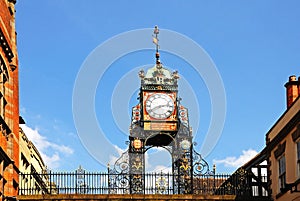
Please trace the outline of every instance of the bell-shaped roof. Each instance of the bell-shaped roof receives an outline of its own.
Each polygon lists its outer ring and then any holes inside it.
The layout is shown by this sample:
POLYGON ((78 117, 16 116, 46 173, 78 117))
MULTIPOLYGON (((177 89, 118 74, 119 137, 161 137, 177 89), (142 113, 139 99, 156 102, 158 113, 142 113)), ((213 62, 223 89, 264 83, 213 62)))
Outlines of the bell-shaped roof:
POLYGON ((147 70, 146 75, 142 69, 139 74, 143 82, 143 84, 150 85, 154 85, 152 84, 159 85, 172 85, 177 84, 177 80, 179 77, 177 71, 173 72, 173 73, 168 69, 163 66, 160 62, 157 62, 154 67, 151 68, 147 70))

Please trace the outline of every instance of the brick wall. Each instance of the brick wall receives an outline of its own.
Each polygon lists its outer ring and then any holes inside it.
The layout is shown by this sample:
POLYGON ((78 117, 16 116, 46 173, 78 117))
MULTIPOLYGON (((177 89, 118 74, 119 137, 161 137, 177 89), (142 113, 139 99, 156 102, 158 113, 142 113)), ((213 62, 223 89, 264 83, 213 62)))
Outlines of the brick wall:
POLYGON ((5 196, 16 196, 18 192, 18 186, 19 148, 19 92, 18 69, 18 63, 16 43, 15 20, 15 1, 11 0, 0 0, 0 65, 1 69, 0 74, 0 149, 0 190, 1 188, 0 196, 0 200, 4 199, 5 196))

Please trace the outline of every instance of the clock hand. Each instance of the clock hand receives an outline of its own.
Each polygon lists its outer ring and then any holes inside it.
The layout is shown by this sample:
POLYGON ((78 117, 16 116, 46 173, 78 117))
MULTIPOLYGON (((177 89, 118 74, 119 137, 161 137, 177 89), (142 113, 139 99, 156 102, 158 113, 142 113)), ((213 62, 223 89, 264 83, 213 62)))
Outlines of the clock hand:
POLYGON ((166 105, 159 105, 155 107, 152 109, 152 111, 157 110, 163 107, 166 107, 166 105))

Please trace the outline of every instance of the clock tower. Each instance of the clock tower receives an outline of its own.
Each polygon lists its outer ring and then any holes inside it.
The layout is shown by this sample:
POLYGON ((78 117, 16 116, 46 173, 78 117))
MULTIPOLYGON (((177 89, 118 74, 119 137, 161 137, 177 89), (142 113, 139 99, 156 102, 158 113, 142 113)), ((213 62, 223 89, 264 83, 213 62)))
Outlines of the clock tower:
POLYGON ((208 165, 193 148, 192 137, 192 130, 189 124, 188 110, 180 102, 178 95, 178 82, 179 76, 177 71, 172 72, 168 69, 164 67, 160 61, 158 38, 159 31, 157 25, 154 30, 154 36, 153 41, 156 45, 156 62, 154 66, 146 71, 142 70, 139 73, 140 81, 140 88, 138 97, 139 103, 132 108, 132 115, 130 127, 129 143, 128 151, 123 154, 116 162, 114 167, 115 173, 128 174, 128 178, 122 177, 123 185, 128 184, 128 193, 135 194, 145 194, 146 187, 145 180, 145 153, 150 149, 154 147, 160 147, 164 148, 170 153, 172 160, 172 190, 174 194, 179 194, 192 193, 193 189, 192 183, 193 175, 201 174, 206 167, 208 171, 208 165))
MULTIPOLYGON (((139 183, 142 186, 144 186, 144 180, 143 175, 145 172, 145 166, 144 155, 146 151, 153 147, 162 147, 168 150, 172 157, 172 172, 177 185, 175 189, 179 193, 185 193, 179 191, 187 191, 192 178, 192 133, 189 124, 187 109, 181 105, 178 96, 178 82, 179 76, 177 71, 172 72, 168 69, 164 67, 160 61, 160 55, 158 51, 158 37, 159 31, 157 26, 154 30, 155 37, 153 41, 156 45, 156 63, 152 68, 148 69, 146 73, 142 70, 138 73, 141 81, 140 91, 138 99, 140 100, 138 104, 132 108, 132 119, 130 127, 129 146, 129 170, 131 174, 131 184, 139 183), (184 180, 182 175, 186 175, 184 180)), ((132 193, 143 193, 143 188, 136 188, 131 189, 132 193)))

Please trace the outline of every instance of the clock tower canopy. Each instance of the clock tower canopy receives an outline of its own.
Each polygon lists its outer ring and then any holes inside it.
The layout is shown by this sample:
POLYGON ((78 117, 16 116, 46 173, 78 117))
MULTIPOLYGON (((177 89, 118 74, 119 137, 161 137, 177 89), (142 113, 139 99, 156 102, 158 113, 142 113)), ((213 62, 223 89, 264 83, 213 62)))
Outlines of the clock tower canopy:
MULTIPOLYGON (((144 85, 173 85, 177 86, 177 81, 179 78, 178 72, 176 71, 172 72, 163 66, 159 60, 158 59, 156 63, 153 68, 148 69, 146 74, 145 75, 143 70, 140 71, 139 76, 141 79, 141 84, 144 85)), ((156 55, 159 54, 158 52, 156 55)))

